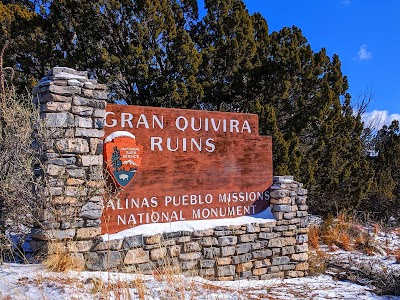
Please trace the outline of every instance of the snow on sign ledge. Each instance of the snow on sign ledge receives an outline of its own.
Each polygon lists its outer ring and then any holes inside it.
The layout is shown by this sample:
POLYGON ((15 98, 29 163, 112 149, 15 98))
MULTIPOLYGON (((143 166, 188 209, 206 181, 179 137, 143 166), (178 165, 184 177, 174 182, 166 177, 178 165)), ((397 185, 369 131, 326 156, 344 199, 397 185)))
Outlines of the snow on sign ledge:
POLYGON ((115 183, 121 190, 117 197, 109 197, 104 206, 102 228, 102 234, 112 234, 145 224, 160 223, 174 224, 168 226, 179 226, 175 222, 195 221, 243 217, 260 213, 269 206, 269 196, 265 191, 272 185, 272 144, 271 137, 258 135, 258 115, 149 107, 118 105, 107 105, 105 121, 104 162, 115 183))
POLYGON ((125 131, 115 131, 106 137, 104 141, 106 143, 111 142, 115 139, 119 137, 129 137, 135 139, 135 136, 129 132, 125 131))
POLYGON ((257 214, 250 216, 245 216, 234 218, 188 221, 180 221, 167 223, 151 224, 146 224, 112 234, 106 234, 102 235, 102 241, 108 241, 122 239, 126 237, 137 236, 137 235, 150 236, 158 234, 168 233, 184 231, 190 232, 208 229, 218 226, 222 226, 243 225, 261 223, 271 222, 275 221, 270 208, 268 208, 257 214))

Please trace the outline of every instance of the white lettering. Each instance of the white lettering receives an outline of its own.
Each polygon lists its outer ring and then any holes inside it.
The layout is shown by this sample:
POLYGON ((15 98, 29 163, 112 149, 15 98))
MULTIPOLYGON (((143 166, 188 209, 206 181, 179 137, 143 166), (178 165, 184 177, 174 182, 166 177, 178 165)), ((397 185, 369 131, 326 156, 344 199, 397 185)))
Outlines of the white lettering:
POLYGON ((200 131, 202 127, 202 120, 203 119, 199 118, 199 127, 197 128, 195 128, 195 119, 193 116, 191 119, 191 127, 193 131, 200 131))
POLYGON ((187 129, 188 125, 188 121, 185 117, 181 116, 179 116, 176 120, 176 127, 178 130, 185 131, 187 129), (183 123, 183 128, 180 124, 180 120, 183 120, 184 124, 183 123))
POLYGON ((254 202, 258 199, 264 199, 263 197, 263 193, 259 192, 234 192, 230 193, 223 193, 219 194, 219 202, 225 203, 236 202, 246 202, 250 201, 254 202))
POLYGON ((151 137, 151 151, 155 151, 155 146, 157 146, 159 151, 163 151, 161 143, 162 143, 162 138, 160 137, 151 137))
POLYGON ((139 125, 144 125, 146 129, 149 129, 149 127, 147 119, 145 115, 143 114, 141 114, 137 122, 136 128, 139 128, 139 125))
POLYGON ((250 132, 251 134, 251 130, 250 125, 246 119, 243 123, 242 128, 242 130, 240 131, 244 132, 244 130, 247 130, 249 134, 250 132))
POLYGON ((209 204, 212 203, 213 199, 213 196, 210 194, 206 194, 205 198, 205 202, 209 204))
POLYGON ((112 199, 110 199, 107 201, 106 210, 110 208, 113 210, 115 210, 115 208, 114 203, 112 199))
POLYGON ((218 120, 218 126, 216 126, 214 118, 211 118, 211 123, 214 130, 214 131, 218 131, 219 129, 221 120, 218 120))
POLYGON ((117 199, 117 209, 120 210, 124 209, 123 205, 122 207, 121 204, 121 200, 119 199, 117 199))
POLYGON ((191 150, 193 153, 194 149, 194 144, 198 150, 199 151, 201 152, 202 150, 202 145, 201 140, 200 138, 199 143, 197 142, 195 138, 191 138, 191 150))
POLYGON ((152 223, 158 223, 158 222, 160 218, 160 217, 159 213, 155 212, 152 212, 151 215, 151 219, 152 223))
POLYGON ((134 128, 133 127, 132 123, 133 115, 129 113, 121 113, 121 127, 125 128, 126 126, 126 122, 130 128, 134 128))
POLYGON ((255 212, 255 207, 254 205, 250 206, 246 206, 242 205, 244 206, 236 206, 213 208, 205 208, 193 209, 192 212, 192 219, 198 219, 219 218, 229 216, 229 217, 247 215, 254 214, 255 212))
POLYGON ((110 115, 115 115, 115 113, 111 112, 106 112, 105 117, 105 127, 114 127, 117 125, 117 121, 116 119, 112 119, 111 118, 112 122, 111 124, 107 123, 107 116, 110 115))
POLYGON ((179 148, 179 140, 177 137, 176 141, 176 145, 174 149, 171 146, 171 142, 172 138, 167 138, 167 149, 172 152, 174 152, 178 150, 179 148))
POLYGON ((187 139, 186 138, 182 138, 182 151, 185 152, 187 151, 187 139))
POLYGON ((238 129, 239 123, 239 121, 237 120, 230 120, 230 132, 233 132, 234 129, 236 129, 236 132, 239 132, 239 127, 238 129))
POLYGON ((159 119, 157 115, 153 115, 153 130, 155 127, 155 123, 157 123, 157 124, 160 129, 164 129, 164 117, 162 114, 161 119, 161 120, 159 119))
POLYGON ((134 215, 135 214, 131 214, 129 217, 128 221, 128 225, 132 224, 136 225, 137 224, 136 219, 134 215))
POLYGON ((124 225, 126 225, 126 215, 120 216, 122 215, 117 215, 117 224, 120 225, 122 225, 120 224, 121 222, 123 226, 124 225))

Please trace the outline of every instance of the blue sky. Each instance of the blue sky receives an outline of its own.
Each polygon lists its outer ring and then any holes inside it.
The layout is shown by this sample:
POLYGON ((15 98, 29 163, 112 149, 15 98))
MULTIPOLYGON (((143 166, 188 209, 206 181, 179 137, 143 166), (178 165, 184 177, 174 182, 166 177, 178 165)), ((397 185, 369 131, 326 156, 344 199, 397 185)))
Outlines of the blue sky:
POLYGON ((318 51, 322 47, 326 48, 328 55, 338 54, 342 63, 342 73, 348 77, 349 89, 353 102, 363 95, 372 93, 373 97, 367 110, 366 118, 386 118, 386 122, 400 118, 400 0, 302 0, 244 0, 250 13, 260 12, 268 22, 270 32, 279 30, 284 27, 295 25, 301 29, 314 51, 318 51))

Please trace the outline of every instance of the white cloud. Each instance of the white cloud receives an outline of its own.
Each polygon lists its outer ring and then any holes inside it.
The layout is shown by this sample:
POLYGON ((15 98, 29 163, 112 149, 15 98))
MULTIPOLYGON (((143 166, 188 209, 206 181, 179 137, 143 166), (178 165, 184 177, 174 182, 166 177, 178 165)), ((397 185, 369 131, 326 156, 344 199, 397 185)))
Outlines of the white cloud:
POLYGON ((372 58, 372 53, 367 50, 368 45, 363 44, 360 48, 357 54, 357 59, 360 60, 368 60, 372 58))
POLYGON ((388 111, 384 110, 375 110, 371 112, 367 112, 362 115, 362 120, 364 123, 364 127, 369 127, 372 129, 378 130, 384 125, 390 125, 393 120, 400 120, 400 114, 389 114, 388 111))

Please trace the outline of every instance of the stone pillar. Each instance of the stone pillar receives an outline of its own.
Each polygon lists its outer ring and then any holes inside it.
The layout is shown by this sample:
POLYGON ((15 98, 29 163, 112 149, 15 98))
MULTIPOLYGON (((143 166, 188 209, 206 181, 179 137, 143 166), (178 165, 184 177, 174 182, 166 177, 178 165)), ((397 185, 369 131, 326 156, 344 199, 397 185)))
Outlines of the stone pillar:
POLYGON ((54 67, 39 83, 33 90, 34 102, 40 106, 40 116, 43 121, 43 127, 38 135, 45 138, 39 144, 42 148, 41 160, 44 183, 42 187, 44 198, 43 206, 37 217, 38 225, 33 232, 32 250, 53 251, 47 247, 43 248, 49 240, 53 241, 49 245, 58 244, 70 252, 76 253, 81 248, 90 249, 95 237, 101 234, 100 224, 101 220, 104 189, 103 169, 102 142, 106 102, 107 97, 106 86, 92 79, 88 79, 87 72, 82 72, 63 67, 54 67))
POLYGON ((307 190, 303 188, 303 184, 293 180, 293 176, 274 176, 273 180, 273 184, 269 189, 271 210, 276 220, 276 227, 273 228, 273 231, 280 235, 282 241, 281 255, 287 256, 293 264, 297 264, 294 269, 288 270, 284 272, 285 277, 301 277, 307 274, 309 267, 308 262, 308 206, 306 205, 307 195, 307 190))

